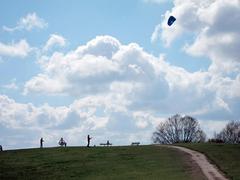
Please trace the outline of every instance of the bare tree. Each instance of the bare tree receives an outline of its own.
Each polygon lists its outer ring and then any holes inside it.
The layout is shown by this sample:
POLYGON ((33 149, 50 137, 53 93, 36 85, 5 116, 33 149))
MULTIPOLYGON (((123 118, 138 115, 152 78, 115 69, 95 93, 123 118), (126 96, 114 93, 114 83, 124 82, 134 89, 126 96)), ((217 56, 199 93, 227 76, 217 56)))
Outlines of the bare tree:
POLYGON ((206 137, 205 133, 201 130, 200 126, 197 120, 189 116, 182 116, 178 114, 175 115, 169 118, 164 122, 160 123, 156 130, 153 134, 152 138, 154 143, 169 144, 183 142, 204 142, 206 138, 206 137))
POLYGON ((220 133, 216 135, 216 138, 221 140, 225 143, 240 143, 240 121, 233 121, 229 122, 226 126, 220 133))

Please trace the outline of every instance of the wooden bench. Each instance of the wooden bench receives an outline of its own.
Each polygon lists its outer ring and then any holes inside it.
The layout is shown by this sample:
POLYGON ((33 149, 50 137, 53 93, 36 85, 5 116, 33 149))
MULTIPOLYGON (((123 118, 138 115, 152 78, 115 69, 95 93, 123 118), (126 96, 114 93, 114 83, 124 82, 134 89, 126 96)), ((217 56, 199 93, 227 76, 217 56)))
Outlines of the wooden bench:
POLYGON ((132 146, 136 145, 136 146, 140 145, 140 142, 132 142, 131 144, 132 146))
POLYGON ((110 142, 108 140, 107 143, 100 143, 101 146, 112 146, 112 143, 108 143, 110 142))

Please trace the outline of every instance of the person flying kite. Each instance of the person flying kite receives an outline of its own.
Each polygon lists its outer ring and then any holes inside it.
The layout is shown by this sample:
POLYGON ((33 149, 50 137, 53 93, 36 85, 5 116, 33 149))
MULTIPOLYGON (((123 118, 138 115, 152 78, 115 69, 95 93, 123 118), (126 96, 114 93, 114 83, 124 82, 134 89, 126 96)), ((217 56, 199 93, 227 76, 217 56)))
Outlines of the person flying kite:
POLYGON ((40 148, 43 148, 43 143, 44 141, 42 137, 41 136, 40 143, 40 148))
POLYGON ((91 135, 88 135, 87 138, 87 144, 88 142, 87 147, 91 146, 90 145, 90 140, 93 138, 89 136, 91 135))

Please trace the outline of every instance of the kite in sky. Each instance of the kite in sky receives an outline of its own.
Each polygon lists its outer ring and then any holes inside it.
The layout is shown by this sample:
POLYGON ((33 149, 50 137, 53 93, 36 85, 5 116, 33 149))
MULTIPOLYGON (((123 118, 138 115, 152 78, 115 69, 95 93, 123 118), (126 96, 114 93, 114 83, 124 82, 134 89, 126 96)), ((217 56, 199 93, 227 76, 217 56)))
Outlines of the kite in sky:
POLYGON ((170 27, 175 21, 176 19, 174 16, 170 16, 167 23, 170 27))

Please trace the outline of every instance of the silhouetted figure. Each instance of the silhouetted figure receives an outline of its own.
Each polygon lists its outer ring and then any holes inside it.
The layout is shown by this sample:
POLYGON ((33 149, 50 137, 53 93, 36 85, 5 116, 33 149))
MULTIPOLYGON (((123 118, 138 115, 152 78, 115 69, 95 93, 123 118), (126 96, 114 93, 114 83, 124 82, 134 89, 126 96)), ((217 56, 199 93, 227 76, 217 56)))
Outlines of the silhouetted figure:
POLYGON ((59 145, 62 146, 66 147, 67 144, 63 139, 62 137, 59 141, 59 145))
POLYGON ((3 151, 2 145, 0 145, 0 151, 3 151))
POLYGON ((40 148, 43 148, 43 143, 44 141, 42 137, 40 140, 40 148))
POLYGON ((90 145, 90 140, 93 138, 89 136, 91 135, 88 135, 87 138, 87 143, 88 141, 87 147, 91 146, 90 145))
POLYGON ((109 141, 108 139, 106 145, 108 146, 112 146, 112 142, 111 144, 109 141))

